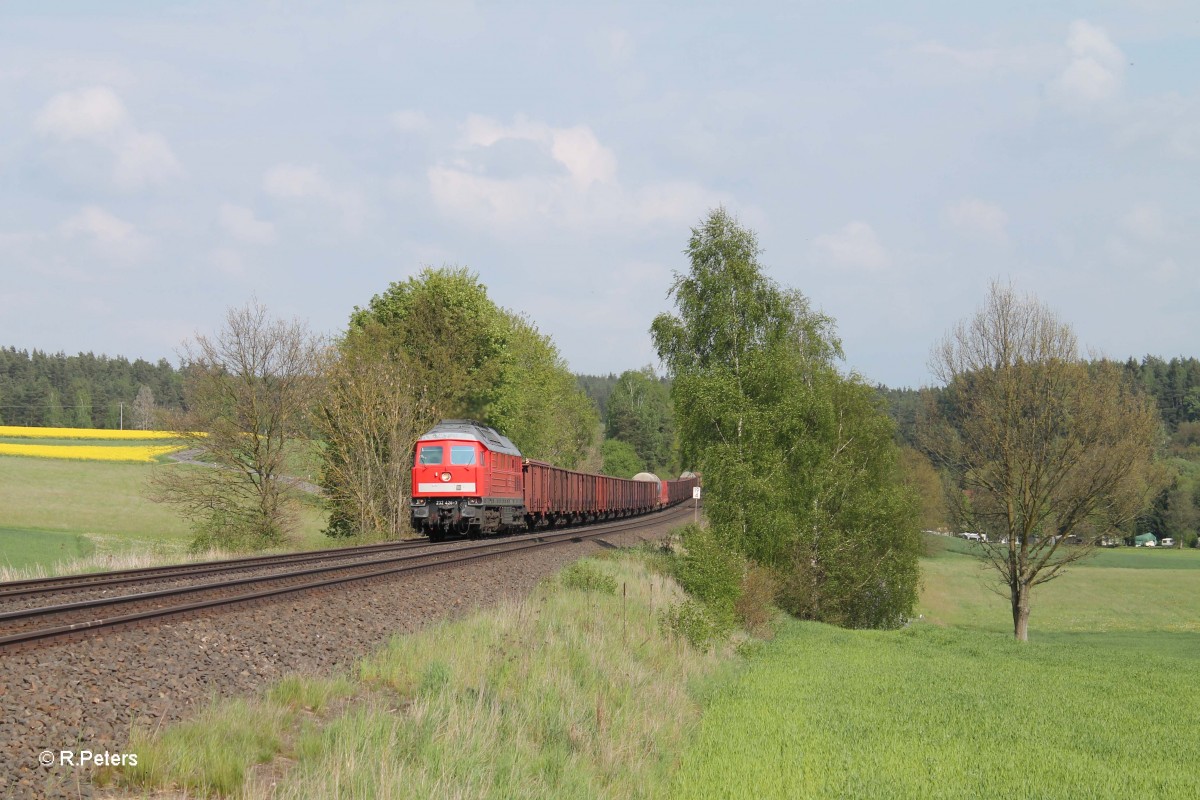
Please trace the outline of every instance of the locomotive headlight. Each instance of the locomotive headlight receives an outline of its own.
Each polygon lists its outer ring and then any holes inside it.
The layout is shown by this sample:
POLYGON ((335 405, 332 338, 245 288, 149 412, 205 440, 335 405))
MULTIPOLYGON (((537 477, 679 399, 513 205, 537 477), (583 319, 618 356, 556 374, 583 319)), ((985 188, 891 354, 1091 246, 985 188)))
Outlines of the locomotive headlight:
POLYGON ((439 478, 444 482, 449 482, 451 479, 451 473, 447 472, 442 472, 439 478))

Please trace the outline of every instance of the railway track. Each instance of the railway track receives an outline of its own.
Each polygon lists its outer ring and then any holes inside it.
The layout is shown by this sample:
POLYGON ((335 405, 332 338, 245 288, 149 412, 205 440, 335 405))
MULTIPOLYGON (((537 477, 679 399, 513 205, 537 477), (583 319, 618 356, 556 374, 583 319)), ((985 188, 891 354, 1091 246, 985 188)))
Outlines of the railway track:
POLYGON ((407 573, 449 568, 503 555, 651 527, 688 512, 677 507, 648 515, 568 529, 537 532, 501 539, 452 543, 435 551, 428 542, 402 543, 219 562, 125 571, 0 585, 0 599, 36 595, 43 600, 39 605, 0 612, 0 650, 21 649, 110 630, 151 623, 162 618, 205 613, 228 606, 263 602, 299 592, 331 590, 346 583, 388 579, 407 573), (55 596, 99 587, 105 590, 104 596, 56 603, 55 596), (206 580, 163 588, 151 588, 163 581, 198 577, 206 580), (246 570, 260 570, 268 563, 272 572, 245 576, 246 570), (219 579, 221 573, 235 573, 219 579), (106 593, 119 587, 119 593, 106 593))
POLYGON ((374 553, 385 553, 432 546, 431 542, 423 538, 418 540, 290 553, 277 555, 261 556, 90 573, 0 583, 0 604, 19 598, 28 598, 64 592, 102 590, 129 584, 175 580, 217 573, 261 569, 287 565, 325 561, 341 557, 354 558, 374 553))

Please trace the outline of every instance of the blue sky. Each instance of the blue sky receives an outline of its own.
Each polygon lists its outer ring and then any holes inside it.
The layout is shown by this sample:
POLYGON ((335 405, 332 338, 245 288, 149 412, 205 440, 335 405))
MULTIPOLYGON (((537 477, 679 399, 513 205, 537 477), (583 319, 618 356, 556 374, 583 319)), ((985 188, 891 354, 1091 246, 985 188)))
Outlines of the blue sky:
POLYGON ((766 4, 176 3, 0 4, 0 346, 171 359, 184 338, 217 326, 225 309, 256 297, 277 315, 303 317, 318 333, 338 333, 353 307, 427 265, 465 265, 478 272, 498 303, 531 316, 579 373, 618 371, 656 361, 647 329, 654 315, 671 307, 666 295, 692 225, 722 204, 758 233, 768 274, 835 318, 849 368, 889 386, 927 383, 929 349, 952 325, 982 304, 990 279, 1010 280, 1060 313, 1086 345, 1112 357, 1200 354, 1200 12, 1193 3, 1147 2, 1079 3, 766 4))

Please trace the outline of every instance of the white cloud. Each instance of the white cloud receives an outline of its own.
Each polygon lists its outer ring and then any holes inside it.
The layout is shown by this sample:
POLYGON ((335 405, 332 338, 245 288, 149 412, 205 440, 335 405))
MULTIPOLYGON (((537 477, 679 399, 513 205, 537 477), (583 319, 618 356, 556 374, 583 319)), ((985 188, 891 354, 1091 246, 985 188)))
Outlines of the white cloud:
POLYGON ((1075 20, 1070 27, 1067 42, 1070 60, 1050 86, 1051 96, 1068 107, 1085 107, 1098 105, 1114 98, 1120 93, 1128 60, 1124 53, 1112 42, 1105 30, 1084 20, 1075 20))
POLYGON ((337 187, 329 183, 315 167, 290 164, 281 164, 269 170, 264 178, 264 188, 267 193, 280 199, 300 201, 314 201, 333 208, 340 212, 344 227, 351 232, 361 231, 366 215, 366 205, 362 198, 355 192, 337 187))
POLYGON ((239 252, 228 248, 218 248, 209 253, 209 263, 215 270, 228 277, 236 279, 243 279, 248 275, 244 260, 239 252))
POLYGON ((1032 72, 1045 68, 1049 60, 1046 48, 1029 46, 970 48, 955 47, 936 40, 926 40, 912 46, 911 51, 920 56, 950 64, 958 71, 977 74, 996 74, 1032 72))
POLYGON ((682 225, 691 222, 709 208, 730 202, 729 197, 692 182, 662 182, 627 188, 618 181, 616 157, 586 125, 558 128, 519 116, 510 125, 482 115, 471 115, 464 122, 456 153, 426 172, 435 206, 444 214, 504 236, 524 235, 549 226, 583 233, 622 227, 643 227, 661 224, 682 225), (562 171, 499 177, 489 175, 484 163, 487 149, 505 140, 531 142, 562 171))
POLYGON ((137 189, 163 183, 183 174, 183 170, 171 149, 163 137, 156 133, 132 132, 120 139, 115 148, 117 160, 114 170, 114 180, 119 187, 125 189, 137 189))
POLYGON ((302 199, 326 196, 331 190, 316 168, 286 164, 273 167, 264 177, 264 189, 271 195, 286 199, 302 199))
POLYGON ((620 68, 628 65, 633 61, 636 49, 634 39, 628 30, 621 28, 609 28, 596 31, 589 36, 591 48, 597 59, 602 65, 613 68, 620 68))
POLYGON ((89 206, 59 225, 59 232, 68 239, 83 238, 90 241, 95 251, 111 259, 122 261, 135 261, 143 257, 149 249, 149 241, 131 224, 95 206, 89 206))
POLYGON ((1007 237, 1008 214, 999 206, 976 198, 967 198, 948 207, 945 212, 945 219, 956 229, 977 237, 999 241, 1004 241, 1007 237))
POLYGON ((252 209, 226 203, 221 206, 218 213, 219 223, 224 230, 236 239, 242 242, 252 244, 272 244, 276 239, 275 226, 270 222, 257 219, 252 209))
POLYGON ((549 141, 550 127, 544 123, 532 121, 519 114, 512 124, 507 126, 492 118, 481 115, 470 114, 462 127, 460 147, 489 147, 502 139, 524 140, 538 142, 549 141))
POLYGON ((612 181, 616 172, 616 159, 613 153, 601 145, 590 129, 585 126, 578 126, 567 129, 554 129, 551 135, 551 155, 568 170, 573 182, 581 188, 586 188, 594 183, 607 183, 612 181))
POLYGON ((398 131, 405 133, 419 132, 427 129, 430 125, 429 119, 425 113, 419 110, 401 110, 390 115, 390 121, 393 127, 398 131))
POLYGON ((124 104, 114 90, 104 85, 59 93, 51 98, 35 118, 34 127, 41 135, 64 142, 88 142, 106 151, 114 158, 113 181, 118 188, 129 190, 165 183, 183 174, 183 169, 166 140, 158 133, 141 131, 134 124, 124 104))
POLYGON ((101 86, 60 93, 55 96, 44 106, 35 119, 35 129, 39 132, 65 141, 78 140, 102 140, 114 135, 126 128, 130 124, 128 114, 121 100, 111 88, 101 86))
POLYGON ((479 115, 470 115, 463 127, 461 146, 467 149, 478 147, 487 148, 505 139, 534 142, 547 147, 552 158, 565 168, 572 181, 584 189, 596 182, 610 183, 615 176, 617 163, 615 155, 601 144, 588 126, 576 126, 568 128, 554 128, 545 123, 518 116, 511 125, 505 125, 494 119, 479 115))
POLYGON ((1175 260, 1170 258, 1166 258, 1159 262, 1154 268, 1153 273, 1155 279, 1161 283, 1173 283, 1182 276, 1182 272, 1175 260))
POLYGON ((848 266, 872 269, 881 269, 887 267, 891 261, 889 254, 879 241, 872 227, 863 221, 852 221, 835 232, 818 236, 814 241, 815 246, 827 257, 837 262, 848 266))
POLYGON ((1118 130, 1116 136, 1117 143, 1124 146, 1145 142, 1158 143, 1169 156, 1190 160, 1200 160, 1200 98, 1184 96, 1173 91, 1160 96, 1146 99, 1134 105, 1118 130))
POLYGON ((1121 224, 1124 229, 1144 242, 1151 243, 1162 241, 1166 236, 1166 226, 1162 210, 1154 205, 1145 203, 1138 203, 1121 219, 1121 224))

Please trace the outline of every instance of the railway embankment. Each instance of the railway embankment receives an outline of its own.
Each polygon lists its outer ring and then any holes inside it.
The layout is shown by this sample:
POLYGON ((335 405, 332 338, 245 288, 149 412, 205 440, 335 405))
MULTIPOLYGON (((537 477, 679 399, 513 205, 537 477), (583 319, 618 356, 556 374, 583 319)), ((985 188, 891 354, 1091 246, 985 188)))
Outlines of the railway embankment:
POLYGON ((336 676, 321 680, 285 679, 254 698, 214 703, 187 722, 133 737, 131 745, 141 756, 137 767, 108 771, 104 778, 140 791, 177 790, 233 796, 285 798, 356 797, 633 797, 668 785, 679 753, 701 712, 693 690, 727 664, 733 645, 695 648, 665 624, 666 610, 687 600, 673 579, 648 568, 645 555, 625 552, 577 562, 520 598, 510 598, 488 609, 396 638, 336 676))
POLYGON ((567 541, 553 547, 510 554, 482 562, 407 575, 402 579, 348 586, 319 594, 298 594, 285 599, 160 622, 156 625, 0 654, 0 759, 6 766, 0 798, 92 796, 96 766, 64 763, 60 754, 101 753, 131 756, 131 737, 193 717, 215 699, 252 696, 291 675, 328 676, 345 670, 395 635, 415 632, 432 623, 529 595, 542 580, 581 556, 664 536, 686 513, 666 512, 655 525, 629 533, 614 532, 594 540, 567 541), (55 759, 48 768, 38 762, 46 752, 55 759))

